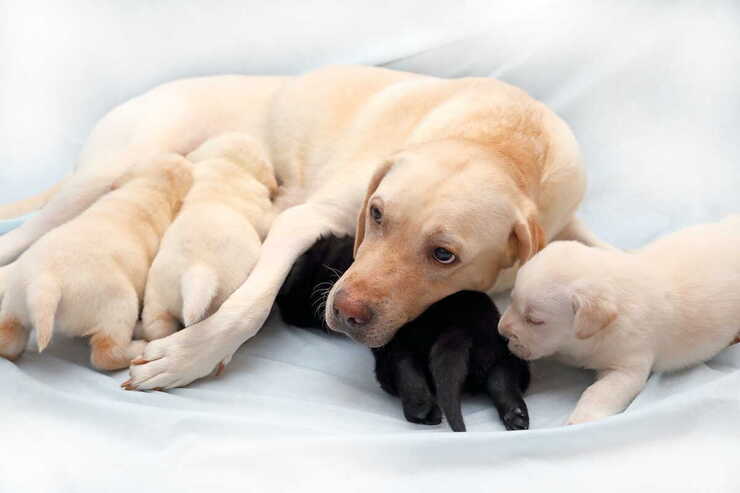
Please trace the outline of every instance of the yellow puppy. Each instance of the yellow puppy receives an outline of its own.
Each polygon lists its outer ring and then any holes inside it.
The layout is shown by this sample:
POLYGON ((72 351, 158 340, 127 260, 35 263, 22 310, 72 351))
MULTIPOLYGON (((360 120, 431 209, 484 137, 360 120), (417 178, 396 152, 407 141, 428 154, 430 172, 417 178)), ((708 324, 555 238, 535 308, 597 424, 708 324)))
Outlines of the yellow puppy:
POLYGON ((552 355, 569 364, 597 370, 597 381, 584 392, 569 420, 570 424, 583 423, 621 412, 642 389, 651 371, 671 371, 707 360, 732 343, 740 333, 740 214, 716 223, 696 226, 668 235, 633 253, 587 247, 575 242, 554 242, 538 254, 519 271, 512 295, 512 303, 500 320, 499 332, 509 339, 509 348, 518 356, 530 360, 552 355))
POLYGON ((174 333, 183 325, 188 326, 198 322, 211 313, 245 281, 258 257, 262 239, 266 235, 270 222, 271 195, 275 193, 277 186, 272 168, 256 140, 244 134, 230 133, 209 140, 189 155, 188 159, 194 163, 194 183, 184 202, 181 212, 165 235, 148 277, 143 314, 142 336, 151 341, 174 333))
POLYGON ((39 352, 43 351, 51 340, 54 327, 69 336, 91 336, 91 363, 98 369, 112 370, 126 367, 144 349, 145 341, 132 341, 132 333, 139 314, 139 308, 149 267, 165 230, 175 216, 192 181, 191 166, 182 156, 166 154, 141 163, 111 186, 112 191, 101 198, 76 218, 47 233, 18 259, 5 274, 6 290, 0 315, 0 355, 9 359, 18 358, 25 348, 30 328, 35 326, 39 352))

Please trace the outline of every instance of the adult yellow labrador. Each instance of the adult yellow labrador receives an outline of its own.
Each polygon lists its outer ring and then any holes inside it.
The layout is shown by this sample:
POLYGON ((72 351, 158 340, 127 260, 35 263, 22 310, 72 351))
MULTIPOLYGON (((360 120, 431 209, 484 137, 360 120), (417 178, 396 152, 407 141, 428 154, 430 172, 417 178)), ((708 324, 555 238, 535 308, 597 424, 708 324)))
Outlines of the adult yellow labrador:
POLYGON ((370 67, 329 67, 296 77, 218 76, 177 81, 159 87, 114 109, 96 126, 84 150, 76 173, 56 189, 28 203, 44 208, 22 226, 0 238, 0 266, 12 261, 45 232, 77 215, 110 188, 111 182, 133 164, 161 152, 189 153, 208 138, 229 131, 244 132, 261 141, 272 162, 280 189, 274 201, 276 216, 263 243, 259 258, 247 281, 209 319, 148 344, 142 356, 133 361, 126 389, 170 388, 185 385, 226 365, 238 347, 259 330, 269 313, 278 289, 297 257, 324 233, 356 235, 356 262, 332 289, 327 305, 327 324, 371 347, 387 342, 398 328, 444 296, 463 289, 487 291, 509 287, 515 267, 528 259, 556 235, 590 244, 597 242, 573 217, 584 193, 585 179, 576 141, 567 125, 543 105, 515 87, 490 78, 444 79, 370 67))

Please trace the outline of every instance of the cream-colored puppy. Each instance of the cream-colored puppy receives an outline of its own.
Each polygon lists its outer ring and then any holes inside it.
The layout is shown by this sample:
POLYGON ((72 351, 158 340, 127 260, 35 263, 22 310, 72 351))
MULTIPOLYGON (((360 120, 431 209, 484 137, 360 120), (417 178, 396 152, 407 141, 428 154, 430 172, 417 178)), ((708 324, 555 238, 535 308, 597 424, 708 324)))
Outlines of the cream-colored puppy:
POLYGON ((5 275, 7 287, 0 315, 0 355, 9 359, 16 359, 25 350, 30 328, 35 327, 39 352, 43 351, 50 342, 55 327, 68 336, 91 336, 91 364, 98 369, 112 370, 127 367, 132 359, 139 355, 146 345, 145 341, 132 341, 132 333, 138 317, 148 270, 165 229, 173 219, 192 180, 190 165, 182 156, 168 154, 140 163, 111 186, 112 191, 102 197, 78 217, 47 233, 16 261, 5 275))
POLYGON ((740 332, 740 216, 731 216, 721 222, 693 227, 668 235, 637 251, 631 253, 593 248, 574 242, 554 242, 539 253, 519 271, 512 295, 512 303, 500 320, 499 332, 509 339, 509 347, 518 356, 530 360, 553 355, 568 364, 597 370, 597 380, 583 394, 569 419, 568 424, 588 422, 621 412, 642 389, 651 371, 672 371, 707 360, 729 345, 740 332))
POLYGON ((193 185, 185 199, 181 211, 165 235, 148 277, 143 313, 142 336, 149 340, 165 337, 182 327, 197 323, 217 309, 244 281, 257 260, 262 240, 267 233, 271 219, 271 197, 278 189, 272 168, 258 142, 246 134, 230 133, 209 140, 186 157, 195 164, 193 185))

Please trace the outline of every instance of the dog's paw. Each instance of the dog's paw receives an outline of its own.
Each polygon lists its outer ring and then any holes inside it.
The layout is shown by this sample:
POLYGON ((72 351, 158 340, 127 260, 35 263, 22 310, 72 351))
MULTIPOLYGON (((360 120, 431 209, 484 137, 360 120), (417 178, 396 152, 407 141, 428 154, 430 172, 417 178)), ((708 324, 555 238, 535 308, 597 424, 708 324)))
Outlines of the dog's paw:
POLYGON ((148 343, 142 355, 131 362, 130 371, 130 379, 120 386, 127 390, 161 390, 185 386, 196 380, 214 373, 220 374, 229 361, 235 349, 223 344, 216 340, 206 340, 196 331, 189 328, 176 333, 170 336, 148 343))
POLYGON ((417 400, 410 399, 402 402, 404 415, 407 421, 417 424, 432 425, 440 425, 442 418, 442 414, 440 409, 433 399, 417 400))
POLYGON ((529 428, 529 418, 527 409, 524 407, 514 407, 506 412, 501 418, 506 429, 509 430, 525 430, 529 428))

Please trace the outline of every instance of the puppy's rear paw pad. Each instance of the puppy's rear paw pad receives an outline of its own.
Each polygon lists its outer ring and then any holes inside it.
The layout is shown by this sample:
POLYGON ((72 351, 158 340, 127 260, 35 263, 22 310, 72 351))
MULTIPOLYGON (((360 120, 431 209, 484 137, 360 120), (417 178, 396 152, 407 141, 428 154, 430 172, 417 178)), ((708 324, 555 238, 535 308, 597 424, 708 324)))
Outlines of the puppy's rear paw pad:
POLYGON ((504 424, 507 430, 524 430, 529 428, 529 419, 527 410, 520 407, 516 407, 506 412, 502 418, 504 424))

